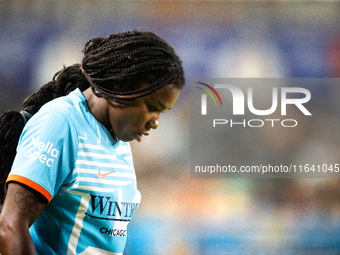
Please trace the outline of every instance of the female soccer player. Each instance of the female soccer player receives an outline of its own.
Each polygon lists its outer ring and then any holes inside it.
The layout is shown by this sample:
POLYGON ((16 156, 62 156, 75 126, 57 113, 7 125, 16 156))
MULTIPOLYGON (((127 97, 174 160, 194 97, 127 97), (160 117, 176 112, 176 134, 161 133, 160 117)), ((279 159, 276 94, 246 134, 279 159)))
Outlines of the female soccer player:
POLYGON ((4 202, 0 218, 0 254, 114 254, 122 254, 125 246, 127 225, 137 209, 141 199, 137 186, 129 141, 133 140, 142 141, 144 136, 149 135, 150 130, 158 127, 160 114, 173 106, 185 82, 181 61, 170 46, 162 39, 150 32, 130 31, 125 33, 113 34, 105 38, 95 38, 86 43, 82 63, 67 67, 56 74, 52 81, 43 86, 38 92, 28 97, 23 103, 21 112, 9 111, 0 116, 0 203, 4 202))

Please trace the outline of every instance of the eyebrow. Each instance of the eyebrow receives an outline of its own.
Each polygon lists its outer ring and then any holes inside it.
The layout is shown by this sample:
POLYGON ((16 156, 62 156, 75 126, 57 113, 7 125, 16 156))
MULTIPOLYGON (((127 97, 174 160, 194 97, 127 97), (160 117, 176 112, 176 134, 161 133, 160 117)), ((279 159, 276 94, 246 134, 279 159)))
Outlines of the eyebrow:
MULTIPOLYGON (((157 98, 152 98, 152 100, 156 101, 163 109, 163 110, 167 108, 163 101, 157 98)), ((173 107, 171 107, 167 110, 169 110, 173 107)))

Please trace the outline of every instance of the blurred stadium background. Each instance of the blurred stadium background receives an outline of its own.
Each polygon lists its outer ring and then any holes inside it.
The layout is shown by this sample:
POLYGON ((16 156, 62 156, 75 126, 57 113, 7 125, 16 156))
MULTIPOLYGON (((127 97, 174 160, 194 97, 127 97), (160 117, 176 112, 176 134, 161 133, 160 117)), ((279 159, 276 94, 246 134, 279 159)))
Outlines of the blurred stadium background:
MULTIPOLYGON (((183 60, 186 73, 187 84, 174 108, 162 116, 159 129, 141 143, 132 142, 138 186, 142 194, 142 202, 129 227, 128 241, 125 254, 153 255, 188 254, 340 254, 340 179, 191 179, 189 175, 189 78, 205 77, 264 78, 306 77, 311 78, 338 77, 340 73, 340 3, 336 1, 192 1, 79 1, 53 0, 9 1, 1 0, 0 5, 0 110, 19 109, 23 99, 51 79, 63 66, 81 62, 81 49, 88 39, 132 29, 149 30, 165 38, 176 50, 183 60)), ((264 143, 272 144, 272 149, 279 149, 287 160, 313 153, 319 157, 331 155, 339 156, 340 151, 338 137, 329 137, 328 132, 334 134, 338 130, 321 130, 316 126, 311 125, 309 130, 298 130, 294 140, 288 140, 283 136, 275 136, 274 145, 272 136, 264 136, 264 143)), ((312 92, 314 96, 327 97, 317 110, 324 111, 325 118, 340 119, 340 84, 338 88, 326 88, 312 92)), ((243 161, 247 163, 247 155, 234 153, 243 161)))

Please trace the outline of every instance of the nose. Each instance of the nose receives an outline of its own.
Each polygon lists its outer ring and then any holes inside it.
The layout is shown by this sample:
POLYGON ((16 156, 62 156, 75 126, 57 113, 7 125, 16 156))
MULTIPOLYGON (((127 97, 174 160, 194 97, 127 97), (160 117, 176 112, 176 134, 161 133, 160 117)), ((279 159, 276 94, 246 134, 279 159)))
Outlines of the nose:
POLYGON ((159 126, 159 119, 160 115, 158 115, 154 117, 148 122, 147 127, 148 125, 148 129, 157 129, 159 126))

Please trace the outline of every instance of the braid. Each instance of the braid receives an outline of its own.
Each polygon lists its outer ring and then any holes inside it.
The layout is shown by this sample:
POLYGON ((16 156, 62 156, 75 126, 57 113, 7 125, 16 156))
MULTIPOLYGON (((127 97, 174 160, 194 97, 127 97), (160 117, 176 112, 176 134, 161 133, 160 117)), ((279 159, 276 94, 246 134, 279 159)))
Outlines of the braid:
POLYGON ((87 42, 83 51, 84 55, 81 68, 83 73, 89 82, 95 94, 102 97, 117 101, 130 101, 153 93, 166 85, 173 84, 180 89, 185 85, 184 74, 181 61, 175 53, 172 47, 166 43, 163 39, 150 32, 134 31, 130 31, 123 33, 111 35, 105 38, 95 38, 87 42), (149 84, 146 88, 140 89, 138 88, 145 83, 149 84))
POLYGON ((41 108, 41 106, 50 101, 61 96, 65 96, 75 89, 79 88, 83 91, 90 86, 87 81, 80 71, 80 66, 81 65, 77 64, 72 66, 65 68, 61 70, 54 75, 53 80, 43 86, 35 93, 25 99, 22 105, 22 109, 27 111, 33 115, 41 108))
MULTIPOLYGON (((166 84, 171 84, 172 73, 170 73, 166 75, 168 76, 163 76, 157 80, 152 84, 153 86, 144 87, 144 88, 132 91, 114 92, 114 98, 115 100, 124 101, 129 101, 137 99, 148 95, 153 93, 158 90, 166 84)), ((97 89, 104 95, 109 98, 113 98, 112 91, 111 91, 107 89, 97 86, 97 89)))
POLYGON ((24 126, 24 120, 22 116, 19 112, 13 111, 9 111, 4 113, 4 114, 0 116, 0 204, 2 204, 4 200, 6 189, 5 182, 10 171, 16 152, 16 147, 22 130, 24 126))
MULTIPOLYGON (((89 87, 89 84, 86 79, 82 74, 80 70, 80 65, 78 64, 63 69, 55 74, 52 81, 49 82, 43 86, 35 93, 26 98, 22 104, 22 110, 26 111, 33 115, 46 103, 57 97, 63 96, 68 94, 76 88, 80 88, 82 91, 89 87)), ((23 117, 18 111, 8 111, 0 116, 0 204, 3 203, 6 191, 6 187, 5 183, 15 157, 16 149, 20 136, 25 124, 23 117)))

